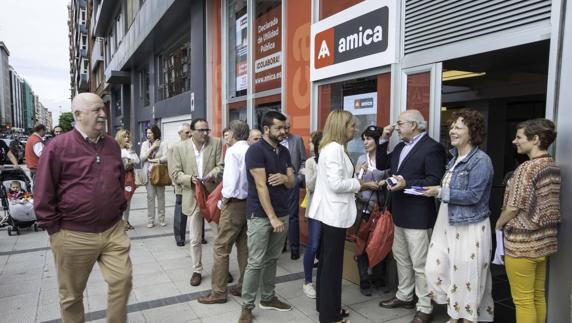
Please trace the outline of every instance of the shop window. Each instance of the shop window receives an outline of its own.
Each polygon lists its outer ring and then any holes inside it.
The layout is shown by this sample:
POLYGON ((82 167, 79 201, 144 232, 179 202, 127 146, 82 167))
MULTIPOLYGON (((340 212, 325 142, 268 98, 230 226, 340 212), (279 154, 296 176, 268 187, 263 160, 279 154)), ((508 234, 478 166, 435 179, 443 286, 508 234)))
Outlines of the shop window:
POLYGON ((412 74, 407 76, 407 94, 406 109, 415 109, 420 111, 426 120, 429 120, 430 94, 430 80, 431 72, 421 72, 423 73, 412 74))
POLYGON ((352 160, 356 162, 359 156, 365 153, 361 138, 361 134, 366 127, 370 125, 377 125, 382 127, 388 124, 389 120, 391 78, 389 73, 371 76, 340 82, 322 85, 318 88, 318 108, 319 128, 322 129, 329 113, 334 110, 342 109, 352 112, 356 119, 356 135, 348 144, 348 152, 352 160))
POLYGON ((320 0, 320 20, 326 18, 346 9, 350 7, 363 1, 364 0, 320 0))
POLYGON ((255 116, 253 128, 261 129, 261 121, 264 114, 270 111, 276 111, 281 112, 281 95, 267 96, 269 97, 260 98, 255 100, 255 116))
POLYGON ((248 46, 248 34, 247 29, 248 25, 246 0, 229 0, 227 3, 227 23, 228 27, 227 34, 228 41, 227 45, 228 51, 227 55, 228 65, 227 81, 228 87, 228 98, 233 98, 247 95, 248 79, 248 64, 247 60, 248 46))
POLYGON ((281 0, 257 0, 255 4, 255 21, 253 31, 253 35, 254 65, 253 63, 254 92, 260 92, 279 88, 281 87, 282 61, 281 45, 282 37, 282 27, 281 0))
POLYGON ((161 99, 166 99, 182 93, 188 91, 190 87, 190 68, 189 64, 190 42, 185 42, 185 43, 177 47, 173 50, 159 57, 159 65, 160 69, 159 78, 159 90, 161 99))
POLYGON ((247 105, 246 101, 239 101, 241 102, 237 102, 228 104, 229 111, 228 116, 228 121, 229 123, 234 120, 241 120, 246 122, 247 120, 247 105))

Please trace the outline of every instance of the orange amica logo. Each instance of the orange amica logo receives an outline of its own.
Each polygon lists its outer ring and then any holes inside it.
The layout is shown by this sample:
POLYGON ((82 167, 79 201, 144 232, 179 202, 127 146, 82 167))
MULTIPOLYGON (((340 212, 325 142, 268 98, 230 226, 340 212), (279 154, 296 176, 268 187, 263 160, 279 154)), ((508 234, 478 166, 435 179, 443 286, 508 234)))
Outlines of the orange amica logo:
POLYGON ((314 64, 315 68, 317 69, 331 65, 334 63, 335 48, 334 39, 334 28, 330 28, 317 34, 316 35, 314 45, 315 43, 314 53, 315 51, 314 64))

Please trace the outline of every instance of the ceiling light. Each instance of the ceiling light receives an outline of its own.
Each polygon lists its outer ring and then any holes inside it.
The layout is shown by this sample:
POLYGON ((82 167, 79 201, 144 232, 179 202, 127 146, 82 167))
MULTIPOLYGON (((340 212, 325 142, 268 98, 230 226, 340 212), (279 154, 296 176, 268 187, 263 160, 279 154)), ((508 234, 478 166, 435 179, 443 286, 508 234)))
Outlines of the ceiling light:
POLYGON ((467 78, 478 77, 486 75, 486 72, 473 72, 469 71, 453 70, 447 70, 442 73, 442 80, 445 81, 449 81, 459 79, 467 78))

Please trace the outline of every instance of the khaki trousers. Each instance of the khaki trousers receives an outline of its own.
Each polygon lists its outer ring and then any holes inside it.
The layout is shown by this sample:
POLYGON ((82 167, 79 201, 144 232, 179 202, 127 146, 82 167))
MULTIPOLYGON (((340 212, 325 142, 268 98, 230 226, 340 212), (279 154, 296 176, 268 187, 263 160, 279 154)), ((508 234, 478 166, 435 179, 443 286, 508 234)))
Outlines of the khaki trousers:
POLYGON ((102 233, 87 233, 63 229, 49 236, 58 278, 60 306, 63 323, 80 322, 85 322, 83 299, 83 295, 89 276, 96 261, 98 262, 103 276, 108 286, 107 322, 114 323, 127 322, 127 305, 132 285, 132 264, 129 256, 130 246, 130 241, 124 230, 123 221, 119 221, 113 227, 102 233))
POLYGON ((165 186, 156 186, 151 184, 150 180, 146 184, 147 196, 148 220, 148 224, 155 224, 155 197, 158 204, 157 209, 159 221, 161 223, 165 222, 165 186))
POLYGON ((218 234, 213 246, 214 256, 214 262, 212 272, 212 294, 216 296, 226 296, 229 267, 229 256, 232 250, 233 243, 237 245, 237 258, 239 266, 240 276, 238 283, 239 290, 241 289, 244 273, 248 258, 246 212, 246 201, 225 200, 221 212, 218 228, 218 234))
POLYGON ((193 274, 194 273, 202 274, 203 267, 202 264, 202 230, 203 218, 201 214, 197 204, 191 215, 183 214, 183 216, 188 216, 189 222, 190 250, 192 265, 193 274))
POLYGON ((396 297, 403 301, 412 301, 414 291, 418 298, 417 306, 417 310, 427 314, 432 313, 432 306, 425 275, 425 266, 430 239, 431 229, 408 229, 395 226, 394 239, 392 251, 397 264, 398 278, 399 282, 396 297))

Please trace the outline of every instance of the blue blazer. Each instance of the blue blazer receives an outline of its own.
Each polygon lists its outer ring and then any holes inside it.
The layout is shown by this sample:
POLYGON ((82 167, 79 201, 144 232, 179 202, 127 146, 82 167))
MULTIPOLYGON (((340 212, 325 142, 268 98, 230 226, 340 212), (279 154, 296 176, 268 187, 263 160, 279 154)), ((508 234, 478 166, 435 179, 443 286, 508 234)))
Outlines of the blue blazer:
MULTIPOLYGON (((432 186, 439 185, 444 174, 446 162, 446 153, 443 146, 425 134, 416 144, 403 161, 400 168, 398 169, 400 153, 406 144, 400 142, 391 153, 387 153, 388 142, 378 145, 376 153, 376 167, 380 170, 388 170, 390 175, 401 175, 406 181, 407 188, 411 188, 411 186, 432 186)), ((437 208, 434 198, 406 194, 402 191, 391 192, 391 210, 394 220, 395 225, 403 228, 414 229, 427 229, 432 228, 435 222, 437 214, 437 208)))

